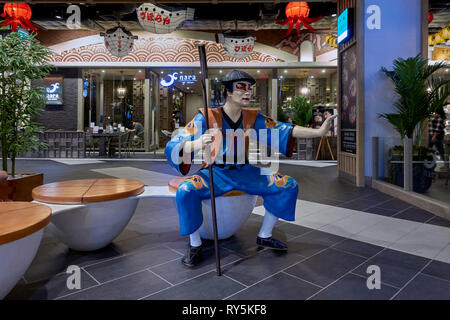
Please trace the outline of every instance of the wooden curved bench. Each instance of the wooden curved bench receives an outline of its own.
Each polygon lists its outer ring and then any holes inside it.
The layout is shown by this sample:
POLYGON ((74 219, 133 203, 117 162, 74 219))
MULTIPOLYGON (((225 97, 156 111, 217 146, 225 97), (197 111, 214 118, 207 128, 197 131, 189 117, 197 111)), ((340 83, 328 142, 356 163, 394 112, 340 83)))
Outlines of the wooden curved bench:
POLYGON ((39 204, 27 202, 6 202, 0 204, 0 301, 12 289, 25 273, 35 256, 39 247, 42 237, 44 228, 50 222, 51 214, 51 210, 49 207, 39 204))
POLYGON ((126 198, 138 195, 144 191, 144 185, 141 181, 126 179, 87 179, 83 180, 75 180, 59 182, 47 184, 37 187, 32 190, 32 195, 34 200, 47 203, 66 204, 75 204, 101 202, 126 198))
POLYGON ((47 204, 55 209, 50 227, 58 238, 68 246, 73 249, 81 251, 90 251, 99 249, 107 245, 123 231, 134 213, 139 199, 136 197, 144 192, 145 188, 141 181, 128 179, 85 179, 59 182, 46 184, 32 189, 33 200, 47 204))
MULTIPOLYGON (((187 177, 175 178, 169 181, 168 187, 169 185, 169 190, 173 192, 177 192, 179 185, 185 181, 190 178, 189 176, 187 177)), ((221 197, 225 197, 236 196, 245 195, 246 193, 242 191, 238 190, 234 190, 230 191, 221 196, 221 197)))
POLYGON ((34 203, 26 202, 7 202, 0 204, 0 245, 18 240, 34 233, 42 229, 50 222, 51 216, 51 209, 46 206, 34 203))

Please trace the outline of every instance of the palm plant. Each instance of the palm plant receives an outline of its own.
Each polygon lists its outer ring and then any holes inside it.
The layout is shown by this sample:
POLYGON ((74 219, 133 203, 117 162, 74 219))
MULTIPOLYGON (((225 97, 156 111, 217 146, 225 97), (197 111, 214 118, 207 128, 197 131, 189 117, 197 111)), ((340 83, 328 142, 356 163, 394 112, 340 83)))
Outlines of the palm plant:
POLYGON ((430 116, 434 111, 443 106, 450 92, 450 82, 441 78, 436 78, 432 75, 437 71, 445 67, 445 63, 437 63, 429 66, 427 59, 423 59, 420 54, 406 59, 398 58, 393 63, 393 70, 390 71, 383 67, 382 71, 393 81, 395 86, 394 91, 398 94, 399 98, 394 104, 396 113, 383 113, 378 116, 384 118, 392 124, 398 132, 403 140, 403 137, 412 138, 417 125, 430 116))
POLYGON ((41 106, 45 104, 44 88, 32 85, 32 81, 44 78, 50 71, 52 67, 47 61, 52 52, 44 46, 40 45, 33 34, 27 38, 23 38, 13 31, 0 41, 0 136, 3 170, 7 171, 8 167, 7 158, 11 159, 12 166, 11 175, 15 176, 15 160, 17 155, 32 150, 36 150, 42 145, 35 133, 43 129, 33 119, 41 110, 41 106))

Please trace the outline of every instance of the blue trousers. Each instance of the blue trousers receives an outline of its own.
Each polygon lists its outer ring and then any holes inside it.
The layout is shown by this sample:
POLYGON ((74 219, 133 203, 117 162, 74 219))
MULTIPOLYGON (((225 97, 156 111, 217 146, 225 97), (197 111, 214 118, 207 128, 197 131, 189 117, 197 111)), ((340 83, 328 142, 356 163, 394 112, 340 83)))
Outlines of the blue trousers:
MULTIPOLYGON (((218 197, 232 190, 239 190, 251 195, 258 195, 263 197, 264 201, 264 207, 271 213, 276 216, 285 220, 291 221, 295 221, 295 211, 298 192, 298 184, 292 177, 273 172, 268 175, 262 173, 266 170, 248 164, 235 167, 233 166, 226 166, 223 168, 213 165, 213 175, 215 196, 218 197)), ((210 198, 209 178, 209 172, 208 168, 202 169, 185 181, 178 187, 176 195, 176 202, 179 216, 180 228, 180 232, 182 236, 189 235, 198 229, 201 225, 203 221, 202 208, 201 201, 210 198)))

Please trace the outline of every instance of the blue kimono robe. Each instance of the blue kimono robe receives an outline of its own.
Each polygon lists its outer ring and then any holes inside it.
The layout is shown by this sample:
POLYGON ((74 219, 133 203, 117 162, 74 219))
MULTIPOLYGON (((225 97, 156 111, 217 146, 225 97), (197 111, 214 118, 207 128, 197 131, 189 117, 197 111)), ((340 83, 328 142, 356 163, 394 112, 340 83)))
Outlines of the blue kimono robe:
MULTIPOLYGON (((222 117, 221 130, 223 139, 219 143, 213 166, 214 186, 215 196, 218 197, 232 190, 239 190, 248 194, 262 196, 264 200, 264 207, 275 216, 290 221, 295 220, 295 210, 298 191, 297 182, 291 177, 250 165, 248 159, 245 146, 244 137, 242 116, 235 124, 221 109, 222 117)), ((194 232, 201 226, 203 219, 201 201, 210 198, 209 177, 209 171, 206 166, 200 170, 181 184, 177 190, 176 201, 179 217, 181 236, 188 235, 194 232)), ((257 112, 250 138, 265 144, 269 147, 277 147, 280 152, 287 156, 291 156, 295 139, 292 138, 293 124, 277 122, 257 112)), ((200 111, 190 123, 168 142, 165 149, 166 157, 171 165, 181 174, 186 175, 190 168, 190 164, 182 162, 184 141, 192 141, 197 139, 206 132, 205 117, 200 111)), ((191 153, 191 162, 195 154, 191 153)))

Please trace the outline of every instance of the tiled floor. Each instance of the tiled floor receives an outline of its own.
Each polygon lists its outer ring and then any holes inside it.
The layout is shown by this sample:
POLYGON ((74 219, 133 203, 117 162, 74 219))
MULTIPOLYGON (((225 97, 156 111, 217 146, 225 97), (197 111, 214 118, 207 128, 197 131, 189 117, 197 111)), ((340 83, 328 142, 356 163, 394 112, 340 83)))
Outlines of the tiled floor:
MULTIPOLYGON (((289 249, 286 254, 256 247, 255 239, 264 215, 261 198, 257 203, 254 213, 232 238, 220 241, 220 251, 223 276, 216 276, 215 257, 212 241, 204 241, 204 260, 197 268, 189 269, 182 266, 180 260, 186 250, 187 238, 179 236, 177 212, 172 199, 144 199, 140 201, 135 214, 126 229, 107 247, 95 252, 83 253, 71 250, 53 236, 50 229, 46 229, 38 254, 23 279, 5 299, 174 299, 284 300, 351 299, 450 299, 450 222, 372 189, 354 187, 338 180, 335 165, 311 166, 300 162, 295 164, 280 163, 280 171, 296 178, 300 186, 295 223, 279 221, 274 231, 274 236, 288 243, 289 249), (67 283, 69 275, 65 272, 71 264, 81 268, 81 289, 68 290, 67 283), (370 269, 374 266, 380 267, 379 289, 369 289, 367 283, 372 281, 370 269)), ((99 177, 123 177, 139 179, 148 185, 165 185, 168 179, 177 174, 163 161, 129 161, 59 162, 43 160, 27 161, 18 160, 18 170, 44 172, 46 183, 63 180, 99 177)))

